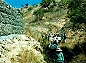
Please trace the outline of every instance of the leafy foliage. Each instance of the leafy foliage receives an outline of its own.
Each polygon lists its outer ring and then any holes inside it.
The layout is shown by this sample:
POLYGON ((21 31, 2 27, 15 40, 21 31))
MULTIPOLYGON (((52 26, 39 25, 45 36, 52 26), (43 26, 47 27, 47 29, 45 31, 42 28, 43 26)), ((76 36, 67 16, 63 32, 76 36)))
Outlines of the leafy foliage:
POLYGON ((34 15, 36 15, 37 19, 40 20, 41 20, 44 15, 44 12, 43 8, 40 8, 36 11, 34 11, 34 15))
MULTIPOLYGON (((85 56, 86 56, 86 42, 80 43, 78 41, 78 43, 74 45, 74 48, 70 48, 66 46, 62 46, 61 48, 64 54, 65 59, 65 63, 69 63, 67 62, 74 63, 78 63, 79 62, 80 63, 80 61, 84 61, 82 62, 85 63, 86 61, 86 59, 82 60, 80 57, 80 59, 78 58, 75 59, 73 58, 81 55, 81 54, 85 56), (78 59, 78 61, 72 62, 71 58, 72 59, 76 60, 77 59, 78 59)), ((84 56, 83 58, 85 58, 84 56)))
POLYGON ((85 10, 86 6, 86 1, 82 0, 71 0, 69 3, 68 7, 69 11, 68 16, 72 22, 77 23, 86 23, 86 8, 85 10))
POLYGON ((70 0, 61 0, 64 5, 66 5, 69 1, 70 0))
POLYGON ((28 11, 30 11, 34 8, 32 7, 30 7, 29 6, 28 11))
POLYGON ((55 3, 53 4, 56 5, 55 0, 42 0, 41 5, 43 5, 41 6, 45 8, 48 7, 51 3, 55 3))

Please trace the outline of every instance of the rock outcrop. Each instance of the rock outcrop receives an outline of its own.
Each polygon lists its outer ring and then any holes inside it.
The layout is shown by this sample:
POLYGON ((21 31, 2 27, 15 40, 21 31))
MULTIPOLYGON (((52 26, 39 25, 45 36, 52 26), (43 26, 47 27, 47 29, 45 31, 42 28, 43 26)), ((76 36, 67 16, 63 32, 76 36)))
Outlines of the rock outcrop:
POLYGON ((21 13, 19 9, 16 9, 7 3, 2 0, 0 2, 0 35, 2 36, 12 34, 20 34, 24 32, 24 24, 21 13))

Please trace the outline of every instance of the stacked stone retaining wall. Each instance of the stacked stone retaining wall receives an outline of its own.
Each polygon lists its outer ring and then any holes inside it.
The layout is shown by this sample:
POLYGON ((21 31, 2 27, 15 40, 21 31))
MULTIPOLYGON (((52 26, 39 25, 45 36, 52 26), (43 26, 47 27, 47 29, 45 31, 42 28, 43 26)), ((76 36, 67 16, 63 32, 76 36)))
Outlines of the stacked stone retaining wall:
POLYGON ((1 0, 0 3, 0 35, 2 36, 3 35, 16 34, 22 34, 24 31, 24 22, 22 18, 22 16, 20 10, 13 7, 7 3, 1 0))

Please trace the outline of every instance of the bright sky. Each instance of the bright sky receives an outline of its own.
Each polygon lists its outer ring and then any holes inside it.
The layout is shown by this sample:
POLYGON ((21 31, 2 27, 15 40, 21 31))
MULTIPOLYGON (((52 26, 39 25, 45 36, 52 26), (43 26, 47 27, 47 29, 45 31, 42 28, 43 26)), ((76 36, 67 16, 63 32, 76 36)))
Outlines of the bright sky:
POLYGON ((11 5, 17 8, 21 8, 21 4, 25 6, 25 4, 29 3, 28 4, 30 5, 37 4, 41 3, 42 0, 3 0, 5 1, 11 5))

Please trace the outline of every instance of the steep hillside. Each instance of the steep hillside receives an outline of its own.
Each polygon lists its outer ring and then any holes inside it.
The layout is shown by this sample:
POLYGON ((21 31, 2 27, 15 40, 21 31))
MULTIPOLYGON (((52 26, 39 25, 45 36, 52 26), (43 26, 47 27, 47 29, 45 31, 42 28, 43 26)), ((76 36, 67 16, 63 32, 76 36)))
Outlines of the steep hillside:
MULTIPOLYGON (((65 23, 69 21, 69 19, 65 17, 67 13, 68 9, 64 8, 61 9, 58 5, 53 8, 54 10, 55 8, 55 10, 44 12, 46 11, 43 11, 44 15, 41 20, 35 15, 34 16, 34 12, 40 9, 41 8, 42 8, 39 4, 38 6, 34 8, 33 6, 31 11, 30 9, 29 11, 27 10, 31 7, 26 8, 22 8, 24 23, 25 21, 25 26, 26 30, 25 34, 28 35, 29 35, 35 38, 36 39, 40 39, 34 36, 36 35, 33 34, 38 33, 40 36, 39 32, 40 33, 44 34, 42 33, 48 33, 52 32, 56 33, 63 27, 65 23), (24 11, 25 9, 26 11, 27 12, 24 11)), ((45 9, 44 7, 43 9, 45 9)))
POLYGON ((65 44, 59 44, 59 48, 60 46, 63 50, 65 57, 67 61, 65 62, 69 63, 67 62, 74 63, 85 63, 86 62, 85 58, 86 59, 85 55, 86 56, 85 52, 86 54, 86 46, 85 48, 86 44, 86 24, 84 23, 80 24, 78 23, 74 25, 73 24, 73 23, 69 21, 69 22, 64 25, 64 27, 58 32, 63 33, 65 31, 67 35, 67 40, 65 44))
POLYGON ((49 41, 44 37, 46 33, 47 34, 50 34, 48 33, 55 34, 60 34, 66 33, 67 36, 66 43, 63 43, 63 39, 57 46, 61 48, 65 58, 64 63, 86 63, 86 16, 85 18, 86 14, 85 8, 86 6, 86 0, 42 0, 41 4, 30 6, 29 5, 24 7, 20 9, 16 9, 14 8, 10 5, 2 0, 0 2, 0 18, 1 16, 0 23, 0 63, 56 63, 55 59, 52 59, 50 55, 51 55, 50 51, 51 51, 48 47, 48 46, 52 41, 53 40, 49 41), (72 4, 73 6, 70 5, 72 4), (23 20, 22 18, 23 16, 23 20))
MULTIPOLYGON (((86 62, 85 58, 86 60, 86 53, 85 55, 86 51, 85 52, 86 48, 86 42, 85 44, 86 40, 86 24, 84 23, 75 23, 71 21, 71 18, 67 18, 68 14, 69 11, 70 12, 68 8, 67 9, 68 5, 67 3, 67 6, 65 2, 68 0, 61 0, 60 2, 60 0, 57 2, 56 0, 56 5, 52 7, 53 4, 51 4, 47 7, 45 7, 41 6, 41 4, 39 5, 26 8, 22 8, 24 22, 25 22, 26 33, 24 34, 29 35, 33 37, 38 41, 40 42, 44 49, 45 55, 45 57, 47 56, 48 52, 49 51, 45 50, 47 46, 48 44, 49 46, 49 42, 45 39, 42 39, 42 35, 45 35, 47 32, 47 34, 51 33, 55 34, 53 33, 57 33, 61 34, 66 33, 67 37, 67 41, 64 45, 64 43, 60 43, 59 46, 60 47, 62 48, 65 58, 65 63, 80 63, 80 62, 84 63, 86 62), (25 9, 26 11, 26 12, 24 11, 25 9), (30 9, 29 11, 27 10, 30 9), (85 59, 82 59, 83 58, 85 59)), ((46 58, 44 59, 48 62, 51 60, 47 58, 46 58)), ((70 16, 72 13, 69 14, 70 16)), ((53 63, 52 60, 51 63, 53 63)))

